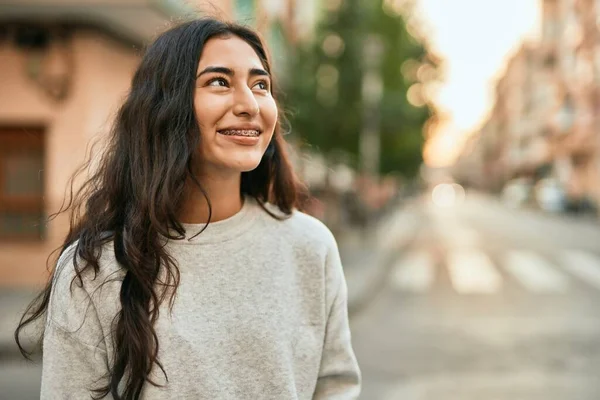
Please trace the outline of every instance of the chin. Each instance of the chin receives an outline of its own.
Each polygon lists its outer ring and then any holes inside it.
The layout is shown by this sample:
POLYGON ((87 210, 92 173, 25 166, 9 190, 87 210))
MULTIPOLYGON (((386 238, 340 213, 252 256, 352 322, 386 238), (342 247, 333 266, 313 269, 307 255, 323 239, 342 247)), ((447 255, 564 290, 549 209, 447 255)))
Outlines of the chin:
POLYGON ((260 163, 261 159, 256 159, 258 160, 245 160, 242 162, 237 163, 229 166, 230 168, 239 172, 248 172, 253 170, 257 168, 260 163))
POLYGON ((250 165, 245 166, 245 167, 240 169, 240 172, 249 172, 256 169, 259 166, 260 162, 261 161, 254 163, 253 163, 250 165))

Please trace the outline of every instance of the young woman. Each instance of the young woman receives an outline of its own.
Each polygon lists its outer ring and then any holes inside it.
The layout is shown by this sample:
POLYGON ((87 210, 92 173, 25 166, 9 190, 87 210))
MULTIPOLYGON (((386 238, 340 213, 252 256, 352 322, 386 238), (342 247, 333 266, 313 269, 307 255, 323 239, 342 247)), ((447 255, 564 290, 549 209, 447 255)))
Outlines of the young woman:
POLYGON ((360 374, 351 344, 347 313, 346 286, 335 239, 327 228, 317 220, 297 210, 298 186, 286 153, 273 92, 273 78, 266 51, 257 34, 245 27, 209 19, 186 22, 162 34, 147 50, 134 77, 130 93, 118 113, 108 147, 95 171, 71 203, 71 225, 49 284, 22 320, 16 335, 26 325, 44 315, 42 399, 116 398, 120 399, 355 399, 360 391, 360 374))

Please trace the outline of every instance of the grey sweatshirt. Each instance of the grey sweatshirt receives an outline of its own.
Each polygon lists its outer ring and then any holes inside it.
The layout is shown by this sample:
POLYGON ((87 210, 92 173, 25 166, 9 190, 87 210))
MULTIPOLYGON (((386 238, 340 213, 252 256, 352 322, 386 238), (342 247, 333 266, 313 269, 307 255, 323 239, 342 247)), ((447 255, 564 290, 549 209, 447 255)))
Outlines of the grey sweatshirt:
MULTIPOLYGON (((295 210, 289 219, 282 221, 272 218, 252 199, 247 198, 241 211, 228 219, 211 223, 204 232, 190 240, 169 241, 166 248, 176 259, 180 272, 180 283, 171 313, 167 301, 161 305, 159 318, 155 326, 159 342, 159 359, 167 374, 168 382, 158 366, 153 368, 151 378, 163 387, 145 384, 142 399, 278 399, 356 399, 360 391, 360 372, 352 348, 347 312, 347 289, 335 239, 326 226, 316 219, 295 210)), ((43 345, 42 399, 90 399, 90 389, 106 384, 108 367, 112 362, 114 345, 111 334, 113 319, 120 309, 119 294, 123 272, 116 262, 111 242, 102 248, 100 272, 94 280, 93 273, 84 275, 83 286, 75 283, 70 287, 74 272, 71 249, 66 250, 59 260, 50 302, 43 345)), ((185 224, 187 236, 191 237, 205 225, 185 224)))

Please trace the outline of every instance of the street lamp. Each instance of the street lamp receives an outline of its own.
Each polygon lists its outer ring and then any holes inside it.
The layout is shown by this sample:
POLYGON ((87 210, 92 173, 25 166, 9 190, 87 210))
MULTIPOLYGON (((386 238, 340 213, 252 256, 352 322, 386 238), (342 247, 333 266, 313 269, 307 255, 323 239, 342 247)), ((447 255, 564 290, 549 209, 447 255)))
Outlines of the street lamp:
POLYGON ((380 114, 379 109, 383 93, 383 83, 379 69, 381 64, 381 60, 383 51, 383 44, 379 36, 374 34, 371 34, 366 37, 363 45, 364 69, 362 88, 363 112, 363 125, 360 137, 360 150, 361 170, 371 175, 375 175, 379 173, 380 157, 380 114))

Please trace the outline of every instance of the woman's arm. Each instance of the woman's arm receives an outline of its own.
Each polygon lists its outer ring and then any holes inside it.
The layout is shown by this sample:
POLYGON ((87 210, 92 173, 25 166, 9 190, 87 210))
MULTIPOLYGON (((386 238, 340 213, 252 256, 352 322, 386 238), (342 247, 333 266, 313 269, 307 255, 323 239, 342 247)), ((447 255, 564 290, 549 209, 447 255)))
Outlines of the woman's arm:
POLYGON ((50 321, 46 327, 43 344, 43 355, 41 393, 40 397, 42 400, 49 399, 91 399, 94 393, 90 390, 106 384, 107 360, 106 350, 82 342, 75 334, 69 332, 50 321))
POLYGON ((347 302, 347 287, 337 245, 332 235, 332 241, 326 263, 326 297, 328 313, 323 351, 318 381, 313 398, 317 399, 338 400, 357 399, 360 393, 361 381, 361 375, 355 355, 352 348, 348 317, 347 302))
POLYGON ((83 286, 78 279, 71 283, 75 275, 71 253, 68 249, 59 261, 55 273, 46 322, 42 350, 42 370, 41 399, 90 399, 95 393, 91 390, 105 385, 107 381, 108 363, 107 351, 101 324, 96 308, 87 290, 92 281, 83 276, 83 286))

